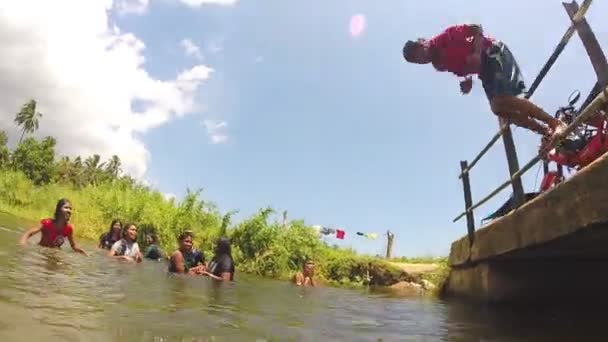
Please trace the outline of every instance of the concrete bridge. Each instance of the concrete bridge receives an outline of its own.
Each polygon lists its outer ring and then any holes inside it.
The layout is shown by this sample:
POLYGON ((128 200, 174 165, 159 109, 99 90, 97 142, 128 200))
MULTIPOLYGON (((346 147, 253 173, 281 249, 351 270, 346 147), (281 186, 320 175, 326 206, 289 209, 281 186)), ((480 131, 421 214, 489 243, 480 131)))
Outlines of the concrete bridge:
MULTIPOLYGON (((455 218, 454 222, 466 216, 468 235, 452 243, 449 263, 452 269, 444 288, 444 296, 464 297, 485 302, 508 302, 544 299, 580 299, 586 296, 597 299, 599 294, 608 293, 608 153, 604 155, 585 167, 568 180, 526 202, 521 176, 540 160, 540 156, 535 157, 520 170, 514 143, 508 123, 501 122, 501 128, 472 161, 461 161, 461 173, 459 177, 463 183, 465 211, 455 218), (502 136, 511 178, 477 203, 473 204, 470 187, 470 172, 473 167, 500 137, 502 136), (513 210, 479 230, 475 230, 474 210, 510 185, 513 191, 513 210)), ((597 82, 574 120, 566 130, 567 135, 594 116, 608 114, 608 63, 599 43, 584 17, 593 0, 584 0, 580 8, 576 1, 562 4, 571 20, 571 24, 551 56, 536 78, 525 97, 531 96, 575 32, 579 34, 597 77, 597 82)), ((608 295, 602 296, 608 300, 608 295)))
POLYGON ((449 260, 452 270, 444 288, 446 296, 457 296, 487 302, 517 301, 521 300, 581 298, 586 295, 595 296, 608 291, 608 153, 547 193, 542 194, 517 209, 476 231, 473 245, 466 236, 452 244, 449 260))

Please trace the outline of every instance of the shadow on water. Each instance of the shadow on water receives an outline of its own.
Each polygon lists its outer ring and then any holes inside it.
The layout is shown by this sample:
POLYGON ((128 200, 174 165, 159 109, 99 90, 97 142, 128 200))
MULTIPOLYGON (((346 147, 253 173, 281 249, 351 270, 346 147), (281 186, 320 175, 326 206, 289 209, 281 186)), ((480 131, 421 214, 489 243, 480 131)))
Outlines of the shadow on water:
POLYGON ((146 261, 138 265, 111 260, 91 244, 83 243, 91 255, 85 258, 67 248, 54 250, 37 247, 33 238, 28 247, 19 246, 16 239, 25 225, 13 222, 9 224, 0 223, 0 283, 0 341, 379 341, 551 341, 606 340, 606 334, 603 329, 604 307, 590 308, 590 303, 581 303, 576 307, 565 308, 557 306, 495 307, 473 305, 452 300, 444 301, 419 296, 399 297, 380 291, 296 287, 290 283, 270 280, 238 273, 234 283, 219 284, 207 278, 169 275, 165 262, 146 261))

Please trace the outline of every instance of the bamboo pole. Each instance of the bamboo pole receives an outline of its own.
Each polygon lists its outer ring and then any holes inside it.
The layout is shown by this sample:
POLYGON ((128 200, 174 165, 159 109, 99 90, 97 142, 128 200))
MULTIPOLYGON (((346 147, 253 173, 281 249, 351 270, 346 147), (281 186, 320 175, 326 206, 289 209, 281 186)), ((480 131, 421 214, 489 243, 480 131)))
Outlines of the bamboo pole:
MULTIPOLYGON (((547 146, 547 150, 549 151, 566 137, 569 135, 579 126, 590 119, 601 107, 605 103, 608 98, 608 87, 606 87, 584 110, 581 114, 577 116, 573 122, 566 128, 560 138, 556 139, 547 146)), ((512 183, 516 179, 518 179, 526 172, 541 160, 540 153, 533 158, 521 169, 510 177, 511 178, 500 185, 500 186, 473 206, 468 208, 454 219, 453 222, 457 221, 471 211, 477 208, 486 202, 512 183)))

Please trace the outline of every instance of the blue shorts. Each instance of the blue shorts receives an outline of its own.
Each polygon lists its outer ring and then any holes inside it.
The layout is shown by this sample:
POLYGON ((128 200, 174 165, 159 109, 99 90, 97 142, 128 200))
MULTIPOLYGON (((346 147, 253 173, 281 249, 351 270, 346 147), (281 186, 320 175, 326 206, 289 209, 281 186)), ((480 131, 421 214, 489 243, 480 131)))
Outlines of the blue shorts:
POLYGON ((479 77, 482 81, 482 84, 488 100, 492 100, 493 97, 500 95, 517 96, 523 93, 526 88, 521 72, 514 57, 506 45, 499 41, 495 41, 486 51, 482 53, 481 60, 481 69, 479 77))

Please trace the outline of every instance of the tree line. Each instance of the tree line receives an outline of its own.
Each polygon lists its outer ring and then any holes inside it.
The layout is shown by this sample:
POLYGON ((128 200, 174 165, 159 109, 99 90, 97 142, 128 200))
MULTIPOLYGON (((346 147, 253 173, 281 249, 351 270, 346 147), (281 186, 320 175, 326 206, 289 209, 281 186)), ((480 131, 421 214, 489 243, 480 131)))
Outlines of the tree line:
POLYGON ((39 128, 43 114, 37 111, 37 102, 33 100, 28 100, 15 115, 14 121, 21 133, 16 147, 12 151, 8 146, 8 135, 6 131, 0 131, 0 168, 8 168, 22 172, 37 186, 55 182, 72 185, 79 188, 89 185, 96 185, 106 182, 120 181, 134 184, 135 180, 128 175, 122 175, 121 162, 119 156, 115 155, 103 162, 99 154, 94 154, 83 159, 80 155, 74 158, 66 156, 57 157, 55 149, 57 141, 54 137, 48 136, 40 140, 32 136, 39 128))

